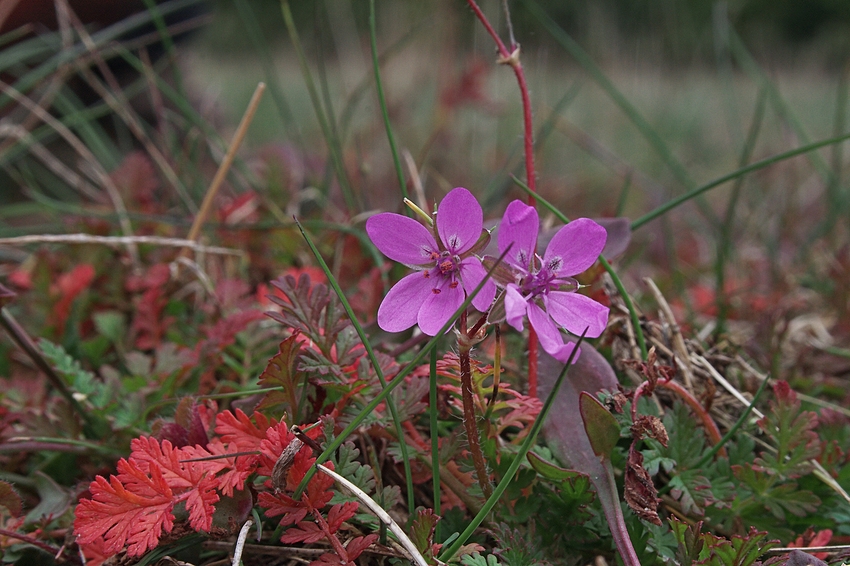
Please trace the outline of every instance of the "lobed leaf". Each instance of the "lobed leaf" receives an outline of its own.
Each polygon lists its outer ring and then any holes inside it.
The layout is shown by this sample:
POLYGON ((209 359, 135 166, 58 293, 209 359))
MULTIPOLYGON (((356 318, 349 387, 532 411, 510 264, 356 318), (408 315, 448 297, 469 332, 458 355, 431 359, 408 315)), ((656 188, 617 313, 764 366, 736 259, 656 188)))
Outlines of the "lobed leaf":
POLYGON ((800 402, 786 381, 778 381, 774 386, 775 401, 771 405, 769 413, 758 421, 758 425, 773 442, 776 448, 776 454, 764 452, 755 461, 755 469, 789 478, 795 478, 810 473, 815 465, 810 461, 821 453, 821 443, 815 431, 818 423, 817 415, 812 411, 800 411, 800 402))
POLYGON ((416 510, 416 516, 411 525, 409 536, 417 550, 427 559, 433 558, 435 554, 434 549, 434 538, 437 524, 440 519, 432 509, 427 509, 421 508, 416 510))
POLYGON ((257 410, 282 407, 282 411, 289 416, 289 420, 294 423, 299 421, 300 409, 297 395, 301 388, 303 374, 297 370, 297 366, 302 348, 300 332, 296 331, 291 336, 280 343, 279 350, 269 361, 266 368, 260 376, 258 385, 263 388, 278 387, 282 390, 267 393, 257 407, 257 410))
POLYGON ((0 506, 5 507, 13 517, 17 517, 21 515, 23 506, 21 497, 14 488, 13 485, 6 481, 0 480, 0 506))
POLYGON ((117 554, 125 545, 129 545, 127 552, 130 557, 139 556, 156 547, 163 532, 170 533, 173 527, 174 516, 171 512, 174 506, 173 493, 157 467, 150 475, 131 462, 121 458, 117 466, 119 476, 110 476, 109 481, 99 475, 90 486, 91 499, 82 499, 77 507, 74 527, 79 543, 83 546, 102 540, 104 553, 117 554))

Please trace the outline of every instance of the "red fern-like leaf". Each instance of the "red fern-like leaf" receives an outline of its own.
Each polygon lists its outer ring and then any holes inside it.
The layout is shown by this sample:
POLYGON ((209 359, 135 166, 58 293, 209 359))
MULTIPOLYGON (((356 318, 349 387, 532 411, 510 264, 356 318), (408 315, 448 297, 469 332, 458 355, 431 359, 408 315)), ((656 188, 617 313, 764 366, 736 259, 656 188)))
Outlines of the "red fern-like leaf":
POLYGON ((213 470, 219 465, 215 461, 199 462, 187 462, 182 460, 192 460, 192 452, 174 448, 169 441, 165 440, 161 443, 152 437, 143 437, 132 440, 131 445, 132 451, 130 460, 138 465, 141 469, 153 474, 155 469, 162 474, 171 489, 180 492, 179 500, 185 500, 187 510, 190 515, 190 524, 193 529, 207 531, 211 528, 214 503, 218 501, 219 497, 215 490, 217 483, 213 470), (211 466, 210 470, 205 466, 211 466))
POLYGON ((280 525, 285 526, 293 524, 303 520, 309 511, 308 507, 303 503, 295 500, 284 493, 273 493, 264 491, 259 493, 258 498, 259 505, 265 509, 265 516, 270 517, 281 516, 280 525))
POLYGON ((235 490, 241 490, 245 487, 247 480, 256 470, 260 455, 246 455, 234 457, 227 457, 228 454, 239 451, 237 447, 230 445, 225 445, 218 439, 212 439, 205 449, 198 446, 181 448, 184 455, 192 459, 207 458, 218 455, 221 458, 204 461, 204 467, 211 476, 216 476, 217 488, 227 497, 233 496, 235 490))
POLYGON ((325 534, 316 523, 309 521, 299 521, 297 525, 286 530, 280 540, 284 543, 291 544, 299 542, 308 543, 314 543, 325 538, 325 534))
POLYGON ((346 546, 346 551, 348 555, 348 560, 351 561, 355 560, 361 553, 378 540, 378 534, 369 534, 371 535, 353 538, 346 546))
POLYGON ((329 511, 327 516, 328 526, 331 533, 335 533, 340 528, 343 523, 355 515, 359 506, 357 502, 353 501, 334 505, 329 511))
POLYGON ((237 409, 235 414, 228 411, 223 411, 216 416, 216 427, 215 431, 220 437, 222 442, 236 448, 239 451, 248 451, 259 450, 260 442, 266 438, 266 432, 268 428, 277 426, 277 420, 269 419, 260 413, 254 413, 255 425, 243 411, 237 409))
POLYGON ((162 532, 168 533, 172 530, 174 517, 171 511, 174 504, 173 492, 157 468, 149 475, 132 462, 122 459, 117 464, 119 475, 110 477, 109 482, 101 476, 97 477, 90 487, 92 499, 83 499, 77 507, 74 528, 81 547, 102 540, 99 550, 105 553, 115 554, 128 544, 128 556, 140 556, 157 545, 162 532))

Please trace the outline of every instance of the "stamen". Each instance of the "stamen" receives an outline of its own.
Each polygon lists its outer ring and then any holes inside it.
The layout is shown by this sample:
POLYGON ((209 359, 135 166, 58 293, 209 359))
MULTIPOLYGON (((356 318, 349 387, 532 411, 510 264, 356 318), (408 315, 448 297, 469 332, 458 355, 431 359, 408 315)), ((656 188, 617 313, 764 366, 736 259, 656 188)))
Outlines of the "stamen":
POLYGON ((433 288, 432 291, 432 293, 436 295, 441 293, 441 290, 437 288, 433 288))
POLYGON ((455 280, 456 281, 452 281, 449 285, 450 288, 453 289, 457 288, 459 284, 459 282, 455 280))

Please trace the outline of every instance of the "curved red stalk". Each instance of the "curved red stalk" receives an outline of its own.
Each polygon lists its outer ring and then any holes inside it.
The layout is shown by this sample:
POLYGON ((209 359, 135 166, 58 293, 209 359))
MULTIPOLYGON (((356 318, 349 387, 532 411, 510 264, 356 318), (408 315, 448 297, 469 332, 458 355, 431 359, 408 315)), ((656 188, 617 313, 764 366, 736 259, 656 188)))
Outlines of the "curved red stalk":
MULTIPOLYGON (((716 424, 699 401, 689 392, 676 381, 659 379, 654 386, 659 387, 663 387, 679 395, 683 400, 699 418, 712 444, 716 445, 720 443, 722 436, 716 424)), ((639 399, 646 391, 651 386, 649 381, 645 381, 636 388, 632 401, 631 413, 633 422, 637 417, 637 404, 639 399)), ((718 453, 726 458, 727 454, 725 447, 721 447, 718 453)))

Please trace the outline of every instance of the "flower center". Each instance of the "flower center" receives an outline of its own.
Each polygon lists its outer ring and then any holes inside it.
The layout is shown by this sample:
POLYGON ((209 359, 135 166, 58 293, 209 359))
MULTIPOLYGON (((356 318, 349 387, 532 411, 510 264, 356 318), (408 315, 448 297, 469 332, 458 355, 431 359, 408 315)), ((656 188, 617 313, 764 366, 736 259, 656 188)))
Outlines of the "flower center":
POLYGON ((536 271, 528 274, 521 282, 519 286, 523 295, 530 299, 547 294, 551 291, 573 292, 579 288, 578 282, 571 277, 560 277, 556 276, 557 270, 560 266, 560 258, 556 258, 536 271))
MULTIPOLYGON (((457 287, 459 283, 457 276, 459 272, 460 257, 456 255, 452 255, 449 251, 443 251, 441 252, 431 252, 431 260, 435 263, 435 268, 424 272, 425 278, 431 278, 435 276, 442 279, 450 279, 449 286, 452 289, 457 287)), ((435 294, 439 294, 441 290, 439 287, 440 282, 434 282, 434 286, 431 291, 435 294)))

